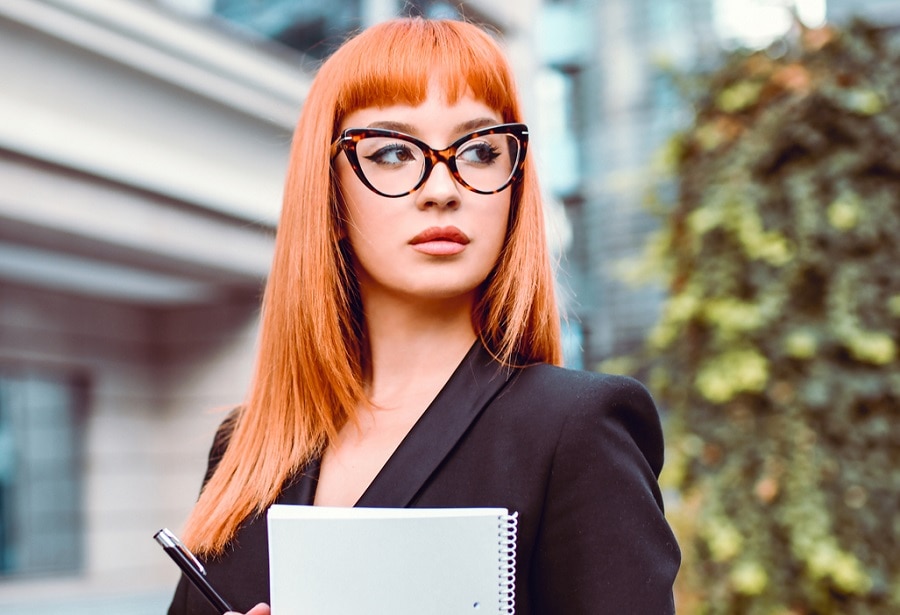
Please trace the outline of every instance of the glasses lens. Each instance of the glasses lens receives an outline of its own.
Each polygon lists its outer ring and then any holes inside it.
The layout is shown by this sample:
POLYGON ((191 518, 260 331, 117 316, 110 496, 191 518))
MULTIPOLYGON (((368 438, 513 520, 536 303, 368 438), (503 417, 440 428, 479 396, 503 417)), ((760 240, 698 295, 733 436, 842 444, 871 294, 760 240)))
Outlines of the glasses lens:
POLYGON ((460 177, 474 189, 485 192, 492 192, 498 190, 507 184, 516 170, 521 150, 520 141, 512 134, 492 134, 475 137, 459 146, 456 153, 456 164, 460 177))
POLYGON ((421 149, 413 143, 400 139, 385 137, 367 137, 359 141, 356 146, 357 156, 362 171, 369 183, 380 192, 387 195, 404 195, 415 187, 422 175, 425 164, 425 157, 421 149))

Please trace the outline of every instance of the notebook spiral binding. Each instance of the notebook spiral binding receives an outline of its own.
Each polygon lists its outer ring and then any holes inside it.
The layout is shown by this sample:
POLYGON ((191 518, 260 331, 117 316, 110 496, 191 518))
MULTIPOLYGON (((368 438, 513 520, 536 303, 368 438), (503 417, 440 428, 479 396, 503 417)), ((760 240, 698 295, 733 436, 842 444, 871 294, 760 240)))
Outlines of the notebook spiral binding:
POLYGON ((499 606, 498 613, 515 615, 515 600, 516 558, 516 545, 518 518, 518 511, 502 517, 500 527, 499 578, 499 606))

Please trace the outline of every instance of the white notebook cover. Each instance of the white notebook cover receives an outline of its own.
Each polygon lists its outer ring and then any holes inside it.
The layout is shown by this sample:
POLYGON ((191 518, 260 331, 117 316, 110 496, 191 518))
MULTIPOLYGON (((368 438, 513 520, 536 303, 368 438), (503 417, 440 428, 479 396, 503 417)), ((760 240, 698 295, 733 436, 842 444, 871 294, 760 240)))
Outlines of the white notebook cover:
POLYGON ((273 505, 268 512, 271 605, 273 615, 505 615, 514 613, 516 515, 498 508, 402 509, 376 508, 339 508, 286 505, 273 505))

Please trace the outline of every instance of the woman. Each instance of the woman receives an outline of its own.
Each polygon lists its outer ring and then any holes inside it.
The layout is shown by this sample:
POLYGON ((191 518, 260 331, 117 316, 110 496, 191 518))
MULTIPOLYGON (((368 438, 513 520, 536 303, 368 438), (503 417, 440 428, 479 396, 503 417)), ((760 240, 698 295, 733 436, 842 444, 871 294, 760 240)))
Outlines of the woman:
MULTIPOLYGON (((265 510, 274 502, 342 506, 437 507, 476 506, 504 507, 519 514, 516 605, 518 614, 673 613, 672 586, 681 555, 664 517, 656 480, 662 464, 663 444, 657 412, 646 390, 634 380, 560 369, 560 335, 539 192, 510 67, 498 45, 477 27, 462 22, 401 19, 372 27, 346 43, 321 68, 307 98, 295 133, 274 260, 264 299, 258 364, 247 400, 220 428, 213 445, 205 486, 185 529, 184 541, 206 561, 210 581, 238 610, 267 614, 268 580, 265 510)), ((211 613, 201 596, 181 580, 169 614, 211 613)))

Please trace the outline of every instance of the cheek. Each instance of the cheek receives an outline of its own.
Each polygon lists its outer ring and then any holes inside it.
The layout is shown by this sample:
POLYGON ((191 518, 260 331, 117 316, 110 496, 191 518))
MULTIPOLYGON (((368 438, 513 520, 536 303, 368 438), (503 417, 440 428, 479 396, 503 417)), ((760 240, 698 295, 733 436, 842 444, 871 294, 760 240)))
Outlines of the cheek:
POLYGON ((370 200, 373 195, 356 177, 349 165, 345 164, 338 168, 338 181, 345 234, 351 239, 351 243, 361 234, 366 235, 368 227, 372 224, 371 205, 370 200))
POLYGON ((395 266, 396 250, 402 236, 398 232, 398 221, 391 218, 391 209, 379 201, 379 197, 361 185, 356 187, 348 187, 343 191, 344 205, 344 234, 351 250, 351 261, 358 273, 366 271, 372 274, 378 271, 385 271, 395 266))
POLYGON ((358 193, 357 188, 360 183, 352 170, 346 160, 342 160, 337 164, 336 175, 336 187, 339 193, 345 217, 350 215, 350 204, 356 202, 358 198, 358 193))
POLYGON ((381 233, 378 218, 372 215, 370 208, 363 206, 353 198, 358 195, 347 195, 345 203, 345 232, 355 253, 364 252, 381 233))
POLYGON ((498 252, 502 249, 505 244, 510 224, 510 218, 512 209, 508 195, 505 199, 498 200, 498 202, 493 204, 492 208, 496 215, 493 218, 490 226, 494 240, 496 243, 496 248, 498 252))
POLYGON ((482 247, 479 253, 479 258, 482 262, 483 275, 487 276, 498 264, 506 244, 507 239, 510 207, 508 199, 492 203, 486 210, 491 214, 481 216, 478 225, 481 230, 482 247))

